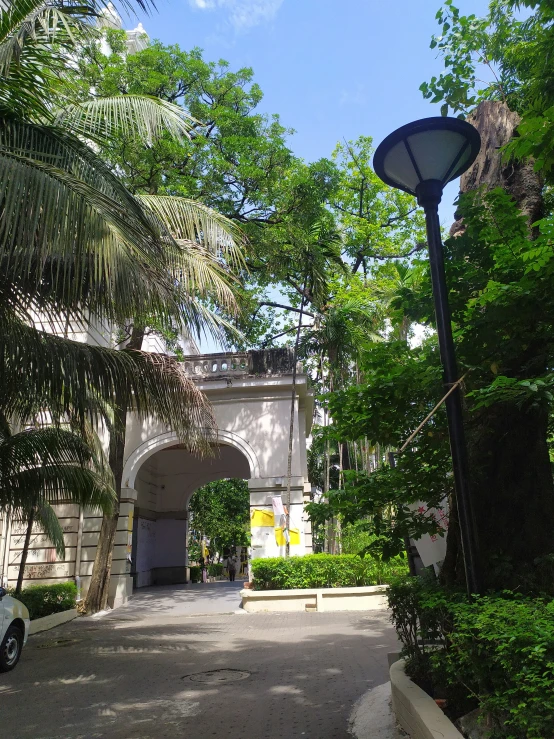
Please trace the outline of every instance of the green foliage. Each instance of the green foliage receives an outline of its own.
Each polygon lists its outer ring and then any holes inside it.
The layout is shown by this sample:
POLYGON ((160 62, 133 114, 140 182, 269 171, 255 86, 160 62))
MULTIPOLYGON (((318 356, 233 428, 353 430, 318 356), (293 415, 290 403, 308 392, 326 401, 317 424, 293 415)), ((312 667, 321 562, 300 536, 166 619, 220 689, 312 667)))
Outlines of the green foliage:
POLYGON ((389 188, 377 177, 370 164, 373 151, 372 138, 361 135, 357 140, 339 143, 333 153, 333 161, 337 168, 337 182, 330 198, 330 205, 337 217, 344 235, 344 249, 355 273, 361 265, 365 274, 369 270, 374 260, 407 255, 420 248, 419 244, 425 239, 423 213, 417 210, 414 198, 398 190, 389 188))
POLYGON ((530 156, 535 159, 537 168, 542 169, 550 179, 554 166, 554 149, 552 145, 554 125, 554 77, 549 60, 554 49, 554 35, 552 31, 553 12, 550 0, 492 0, 489 4, 489 12, 480 18, 473 15, 464 16, 451 0, 447 0, 436 16, 442 34, 433 37, 430 46, 438 51, 444 62, 445 71, 420 87, 425 97, 436 103, 442 103, 441 113, 447 116, 449 109, 464 116, 482 100, 491 99, 506 102, 511 110, 516 111, 523 117, 516 137, 507 147, 507 153, 520 158, 530 156))
POLYGON ((202 580, 202 568, 199 566, 190 566, 190 579, 191 583, 200 583, 202 580))
POLYGON ((220 552, 227 548, 234 546, 246 546, 249 542, 250 502, 247 481, 238 479, 226 479, 209 483, 196 491, 192 497, 189 506, 189 510, 191 514, 191 534, 193 542, 205 536, 210 540, 209 548, 211 553, 220 552))
MULTIPOLYGON (((419 578, 405 578, 392 582, 388 590, 391 617, 403 646, 403 651, 408 660, 408 671, 420 679, 425 674, 436 685, 441 685, 454 691, 463 685, 466 698, 475 699, 483 712, 492 719, 492 737, 500 739, 541 739, 554 733, 554 602, 549 599, 523 597, 510 591, 476 598, 470 603, 461 593, 449 592, 419 578)), ((464 699, 457 690, 456 697, 464 699)))
MULTIPOLYGON (((69 610, 75 608, 77 593, 77 588, 75 582, 65 582, 48 585, 32 585, 24 588, 17 597, 28 608, 31 620, 44 617, 52 614, 69 610)), ((13 591, 10 591, 10 595, 14 595, 13 591)))
POLYGON ((364 586, 386 583, 394 576, 406 571, 406 563, 398 558, 389 563, 385 563, 370 557, 363 558, 352 555, 339 555, 316 554, 296 557, 256 559, 252 561, 252 566, 254 589, 258 590, 303 589, 312 588, 364 586))
MULTIPOLYGON (((450 461, 445 413, 443 407, 429 423, 414 445, 398 456, 396 469, 385 464, 373 471, 351 469, 343 473, 343 487, 330 490, 327 503, 307 505, 309 515, 320 525, 337 514, 347 526, 363 520, 369 533, 373 535, 365 550, 388 559, 403 551, 405 536, 419 537, 425 533, 436 533, 440 530, 434 520, 407 507, 423 499, 433 507, 440 507, 445 496, 451 492, 450 461)), ((365 440, 371 444, 397 449, 432 409, 441 395, 440 371, 436 349, 430 343, 411 350, 405 342, 389 341, 371 345, 358 363, 364 380, 328 395, 327 400, 333 423, 325 432, 335 440, 365 440)))
MULTIPOLYGON (((209 563, 207 566, 207 572, 210 577, 215 577, 220 576, 224 574, 224 565, 217 563, 209 563)), ((190 581, 193 583, 200 583, 202 580, 202 566, 190 566, 190 581)))
MULTIPOLYGON (((445 242, 446 266, 460 375, 468 370, 464 384, 470 444, 483 449, 483 437, 479 435, 479 422, 487 412, 499 414, 513 408, 522 414, 522 422, 530 412, 549 414, 553 399, 551 368, 554 355, 554 263, 552 259, 553 218, 549 214, 539 222, 537 238, 531 241, 526 220, 507 194, 499 189, 488 192, 477 191, 460 198, 459 209, 466 227, 463 234, 445 242)), ((325 398, 333 423, 325 431, 334 441, 343 440, 399 449, 443 396, 439 358, 434 336, 412 349, 404 342, 388 340, 368 345, 357 361, 358 383, 349 382, 325 398)), ((310 513, 320 524, 338 514, 347 525, 359 520, 371 526, 370 533, 378 535, 371 546, 380 546, 384 557, 402 550, 404 536, 416 537, 432 532, 433 523, 406 508, 420 499, 435 507, 453 492, 450 455, 444 406, 439 409, 403 453, 396 456, 396 469, 384 465, 370 473, 364 467, 344 472, 342 489, 332 490, 322 507, 310 506, 310 513)), ((433 326, 433 312, 430 279, 426 265, 421 264, 417 292, 402 291, 394 302, 402 301, 402 310, 414 321, 433 326)), ((483 528, 482 546, 490 547, 486 557, 500 555, 506 538, 493 540, 483 528)), ((478 525, 486 526, 484 512, 478 525)), ((493 575, 492 558, 488 575, 493 575)), ((533 568, 534 553, 528 564, 533 568)))

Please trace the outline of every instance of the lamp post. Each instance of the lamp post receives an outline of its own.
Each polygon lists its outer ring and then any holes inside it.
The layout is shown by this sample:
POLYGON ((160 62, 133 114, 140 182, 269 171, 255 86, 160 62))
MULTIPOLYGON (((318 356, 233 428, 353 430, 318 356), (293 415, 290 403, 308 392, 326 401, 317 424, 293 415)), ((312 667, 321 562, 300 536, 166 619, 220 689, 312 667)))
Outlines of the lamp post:
MULTIPOLYGON (((467 122, 447 117, 434 117, 413 122, 396 130, 384 139, 377 149, 374 158, 374 171, 386 184, 416 196, 418 204, 424 208, 425 213, 431 275, 438 337, 445 391, 458 381, 458 373, 451 324, 438 210, 444 186, 469 168, 479 153, 481 142, 479 132, 467 122)), ((447 416, 462 547, 468 593, 479 593, 478 551, 471 503, 466 443, 463 422, 460 387, 458 385, 445 401, 447 416)))

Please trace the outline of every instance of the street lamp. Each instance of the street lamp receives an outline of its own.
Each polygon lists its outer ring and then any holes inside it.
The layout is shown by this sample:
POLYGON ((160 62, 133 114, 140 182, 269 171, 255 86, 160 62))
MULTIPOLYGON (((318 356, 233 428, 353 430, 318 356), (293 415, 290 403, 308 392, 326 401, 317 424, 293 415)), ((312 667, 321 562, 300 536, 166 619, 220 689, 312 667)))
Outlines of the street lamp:
MULTIPOLYGON (((374 158, 374 171, 386 184, 416 196, 418 204, 424 208, 425 214, 431 275, 440 353, 443 369, 444 387, 447 392, 459 380, 452 332, 438 210, 444 186, 450 181, 458 177, 470 167, 479 153, 481 142, 479 132, 467 122, 447 117, 434 117, 413 122, 398 129, 385 138, 376 150, 374 158)), ((469 594, 480 592, 477 560, 478 556, 471 502, 466 444, 464 432, 460 389, 458 384, 455 390, 448 395, 445 402, 447 414, 459 522, 467 585, 469 594)))

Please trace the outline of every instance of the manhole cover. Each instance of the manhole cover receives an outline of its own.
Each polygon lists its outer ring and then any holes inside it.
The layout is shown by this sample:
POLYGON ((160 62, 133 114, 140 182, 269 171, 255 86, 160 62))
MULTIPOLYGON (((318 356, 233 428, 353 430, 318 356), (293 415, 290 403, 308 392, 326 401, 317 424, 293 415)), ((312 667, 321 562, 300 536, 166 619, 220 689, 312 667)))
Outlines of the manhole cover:
POLYGON ((226 682, 232 682, 247 679, 251 673, 247 671, 232 669, 221 669, 211 671, 193 674, 185 676, 181 679, 208 684, 218 684, 226 682))
POLYGON ((45 648, 49 648, 69 646, 76 643, 80 641, 79 639, 60 639, 56 640, 53 640, 36 646, 40 649, 45 648))

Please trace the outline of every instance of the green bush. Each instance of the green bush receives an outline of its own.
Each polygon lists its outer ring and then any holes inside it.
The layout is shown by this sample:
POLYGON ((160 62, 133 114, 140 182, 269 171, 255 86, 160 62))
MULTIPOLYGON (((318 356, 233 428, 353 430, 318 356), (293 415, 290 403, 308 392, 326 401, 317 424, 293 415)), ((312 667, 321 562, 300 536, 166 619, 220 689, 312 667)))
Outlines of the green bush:
POLYGON ((224 565, 220 563, 214 563, 208 565, 208 574, 213 577, 219 576, 223 575, 224 569, 224 565))
MULTIPOLYGON (((30 618, 32 620, 36 619, 75 608, 76 604, 77 588, 75 582, 66 582, 49 585, 32 585, 24 588, 17 597, 29 610, 30 618)), ((10 595, 14 595, 14 591, 10 590, 10 595)))
POLYGON ((202 578, 202 568, 199 566, 191 566, 190 569, 190 581, 193 583, 197 583, 201 582, 202 578))
POLYGON ((434 584, 426 583, 418 578, 409 578, 411 582, 399 580, 392 583, 388 593, 393 621, 403 645, 409 674, 421 675, 423 668, 432 683, 463 694, 466 699, 472 698, 490 720, 491 737, 506 739, 543 739, 554 736, 554 601, 540 598, 526 598, 509 591, 468 600, 461 593, 451 593, 434 584), (429 651, 428 643, 435 640, 435 647, 429 651))
POLYGON ((386 583, 393 577, 405 573, 408 567, 401 558, 396 558, 386 563, 371 557, 362 558, 356 555, 338 555, 316 554, 286 558, 277 558, 257 559, 252 562, 253 582, 253 589, 258 590, 304 589, 311 588, 364 586, 386 583))

